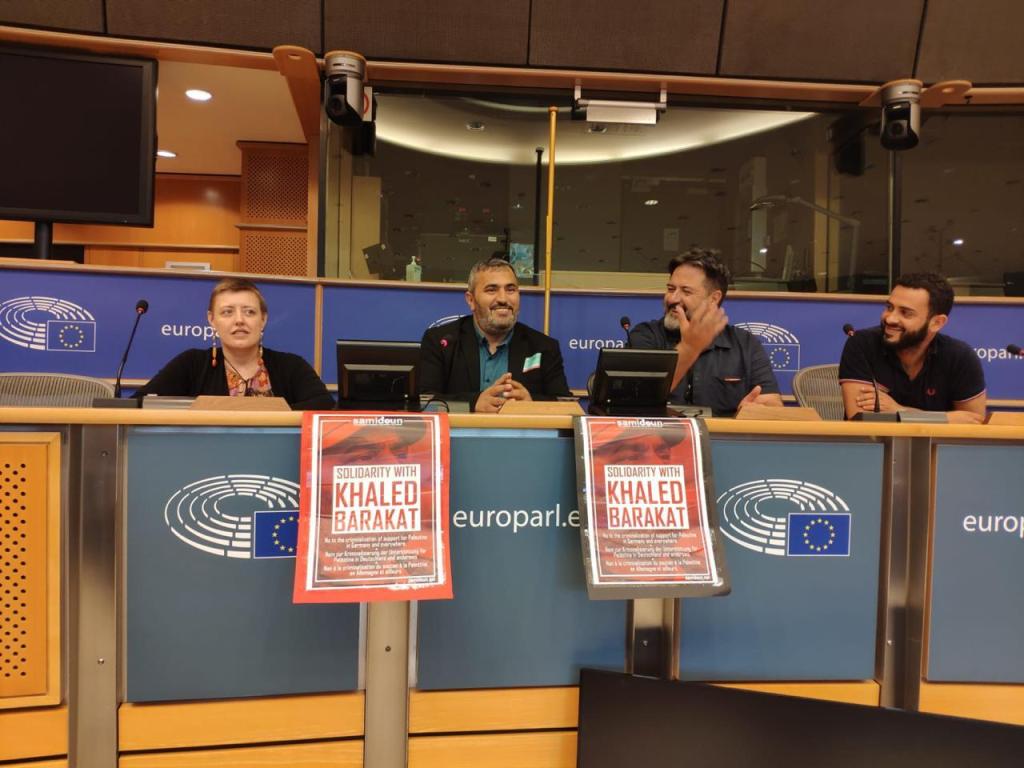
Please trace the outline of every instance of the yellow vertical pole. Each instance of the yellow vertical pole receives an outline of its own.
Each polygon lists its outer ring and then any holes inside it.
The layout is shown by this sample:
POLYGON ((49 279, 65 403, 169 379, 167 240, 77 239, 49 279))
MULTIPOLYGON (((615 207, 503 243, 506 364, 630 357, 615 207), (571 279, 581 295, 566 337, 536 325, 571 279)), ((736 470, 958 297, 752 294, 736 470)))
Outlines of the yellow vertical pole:
POLYGON ((545 334, 550 334, 550 308, 553 230, 554 185, 555 169, 556 124, 558 108, 552 105, 549 109, 549 142, 548 165, 548 185, 546 223, 545 254, 544 305, 543 330, 545 334))

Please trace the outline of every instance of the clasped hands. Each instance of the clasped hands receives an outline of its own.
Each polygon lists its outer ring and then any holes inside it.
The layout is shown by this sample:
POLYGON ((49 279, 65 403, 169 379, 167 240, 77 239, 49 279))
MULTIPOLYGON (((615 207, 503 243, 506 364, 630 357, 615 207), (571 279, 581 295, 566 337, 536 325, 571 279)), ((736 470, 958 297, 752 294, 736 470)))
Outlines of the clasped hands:
POLYGON ((513 379, 510 373, 503 373, 494 384, 481 392, 476 402, 474 409, 476 413, 496 413, 510 400, 528 401, 532 400, 529 392, 523 384, 513 379))

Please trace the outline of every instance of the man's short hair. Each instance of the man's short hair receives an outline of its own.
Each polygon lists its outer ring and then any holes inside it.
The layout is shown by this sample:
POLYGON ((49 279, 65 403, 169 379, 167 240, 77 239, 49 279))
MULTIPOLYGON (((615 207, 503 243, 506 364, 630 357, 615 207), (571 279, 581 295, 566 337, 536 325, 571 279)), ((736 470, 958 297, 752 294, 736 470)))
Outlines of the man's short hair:
POLYGON ((928 292, 929 300, 929 317, 939 314, 949 315, 954 303, 954 292, 948 281, 943 277, 935 273, 908 273, 900 276, 893 285, 914 289, 922 289, 928 292))
POLYGON ((705 277, 705 281, 712 291, 716 289, 721 291, 723 301, 726 295, 731 278, 730 270, 721 259, 719 250, 699 248, 694 247, 672 258, 668 265, 668 274, 670 275, 681 266, 693 266, 703 270, 705 277))
POLYGON ((513 272, 515 278, 515 272, 510 263, 505 259, 492 256, 491 258, 479 261, 473 265, 469 273, 468 280, 468 290, 472 293, 474 289, 476 278, 480 272, 489 271, 497 269, 507 269, 513 272))

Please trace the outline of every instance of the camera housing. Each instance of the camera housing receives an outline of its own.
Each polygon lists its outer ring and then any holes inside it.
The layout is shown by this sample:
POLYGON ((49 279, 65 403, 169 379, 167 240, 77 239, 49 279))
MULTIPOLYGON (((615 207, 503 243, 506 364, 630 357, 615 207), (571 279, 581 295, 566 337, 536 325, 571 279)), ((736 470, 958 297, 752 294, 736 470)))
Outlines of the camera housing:
POLYGON ((902 81, 884 86, 881 93, 882 109, 880 136, 881 145, 886 149, 894 151, 912 150, 919 143, 921 114, 920 109, 921 84, 915 81, 902 81))
POLYGON ((344 126, 357 126, 363 122, 364 106, 364 83, 366 64, 364 57, 357 53, 349 51, 331 51, 325 55, 325 64, 324 109, 329 119, 336 124, 344 126))

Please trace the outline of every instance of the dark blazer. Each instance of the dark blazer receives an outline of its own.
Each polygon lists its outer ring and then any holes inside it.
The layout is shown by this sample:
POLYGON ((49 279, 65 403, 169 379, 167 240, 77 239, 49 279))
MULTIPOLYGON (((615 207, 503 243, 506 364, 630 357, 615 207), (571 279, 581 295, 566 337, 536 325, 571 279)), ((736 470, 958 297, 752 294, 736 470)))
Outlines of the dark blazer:
MULTIPOLYGON (((448 399, 469 401, 473 408, 480 393, 480 344, 474 328, 472 315, 466 315, 456 320, 425 331, 421 342, 418 386, 421 394, 445 395, 448 399)), ((509 344, 509 370, 513 379, 523 384, 534 399, 541 400, 570 396, 558 341, 521 323, 516 323, 509 344), (526 358, 541 353, 540 367, 527 372, 522 372, 526 358)))
MULTIPOLYGON (((172 359, 145 385, 135 392, 135 397, 142 397, 148 394, 187 397, 196 397, 200 395, 214 395, 227 396, 228 392, 223 355, 219 351, 217 367, 212 367, 210 348, 186 350, 172 359)), ((313 368, 299 355, 263 348, 263 359, 267 369, 273 394, 284 398, 293 410, 329 410, 335 407, 334 400, 313 368)))

